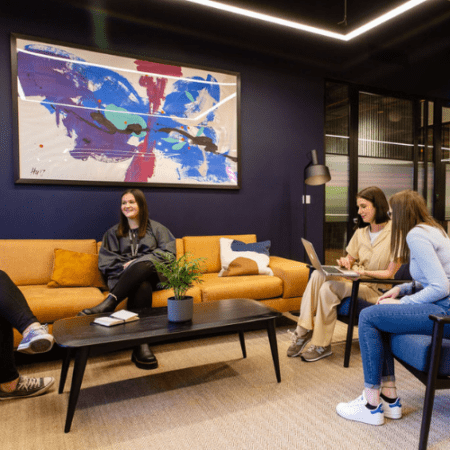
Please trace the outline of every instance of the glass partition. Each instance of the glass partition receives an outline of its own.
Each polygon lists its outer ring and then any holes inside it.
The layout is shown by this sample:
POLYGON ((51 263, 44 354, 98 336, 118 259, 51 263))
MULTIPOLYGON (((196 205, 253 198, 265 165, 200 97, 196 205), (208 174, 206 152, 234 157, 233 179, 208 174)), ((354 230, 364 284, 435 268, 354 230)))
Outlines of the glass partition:
POLYGON ((349 166, 349 86, 338 83, 327 82, 326 87, 325 116, 325 164, 330 168, 331 180, 325 186, 326 201, 325 206, 324 247, 326 264, 334 264, 337 258, 343 254, 347 240, 348 204, 349 166))

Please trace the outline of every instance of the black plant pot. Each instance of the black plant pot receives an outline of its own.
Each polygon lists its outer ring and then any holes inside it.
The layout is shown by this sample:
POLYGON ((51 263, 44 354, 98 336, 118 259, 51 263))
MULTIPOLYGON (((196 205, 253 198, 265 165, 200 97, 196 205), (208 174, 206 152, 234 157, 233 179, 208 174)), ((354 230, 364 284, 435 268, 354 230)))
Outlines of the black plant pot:
POLYGON ((175 299, 174 297, 170 297, 167 299, 168 317, 168 322, 187 322, 192 320, 193 316, 193 296, 186 296, 181 299, 175 299))

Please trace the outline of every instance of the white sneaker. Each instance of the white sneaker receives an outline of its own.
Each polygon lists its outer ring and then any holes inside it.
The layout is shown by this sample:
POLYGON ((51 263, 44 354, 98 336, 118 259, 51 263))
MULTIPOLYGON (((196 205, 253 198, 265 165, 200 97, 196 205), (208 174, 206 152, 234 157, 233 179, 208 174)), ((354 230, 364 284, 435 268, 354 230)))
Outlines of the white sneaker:
POLYGON ((394 419, 401 419, 402 417, 402 406, 400 402, 400 398, 398 396, 394 403, 390 403, 386 401, 381 397, 380 396, 380 400, 384 411, 384 414, 385 418, 394 419))
POLYGON ((367 402, 364 391, 362 395, 356 399, 348 403, 339 403, 336 408, 336 412, 342 417, 346 419, 361 422, 372 425, 384 425, 384 415, 382 403, 379 404, 375 410, 371 410, 366 406, 368 402, 367 402))
POLYGON ((17 350, 20 352, 30 354, 43 353, 51 350, 53 346, 54 342, 54 337, 48 333, 48 325, 41 325, 39 328, 33 329, 29 331, 25 338, 23 338, 19 345, 17 350))

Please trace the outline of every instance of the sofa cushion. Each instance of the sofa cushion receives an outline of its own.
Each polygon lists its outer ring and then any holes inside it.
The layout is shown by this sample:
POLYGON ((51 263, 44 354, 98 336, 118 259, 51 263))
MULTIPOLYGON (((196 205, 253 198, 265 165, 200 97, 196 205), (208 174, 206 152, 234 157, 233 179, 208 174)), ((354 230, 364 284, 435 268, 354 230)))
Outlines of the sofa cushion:
POLYGON ((54 251, 57 247, 73 251, 96 254, 96 241, 93 239, 74 240, 68 239, 13 239, 11 240, 0 240, 0 269, 6 272, 16 285, 29 285, 46 284, 50 281, 52 273, 54 257, 54 251))
POLYGON ((98 287, 106 290, 107 288, 101 277, 98 267, 98 254, 93 254, 76 252, 69 250, 59 249, 55 249, 53 269, 51 280, 48 284, 49 288, 64 287, 98 287))
POLYGON ((257 300, 274 298, 282 296, 283 290, 283 285, 282 280, 276 277, 264 275, 258 276, 220 277, 216 274, 205 274, 202 278, 204 282, 200 286, 202 293, 202 298, 203 302, 232 298, 248 298, 257 300))
POLYGON ((39 321, 43 323, 53 322, 59 319, 76 316, 82 309, 92 307, 98 304, 104 299, 104 295, 99 289, 92 287, 64 287, 57 289, 50 289, 45 285, 28 285, 26 286, 18 286, 26 298, 29 305, 32 311, 39 321))
MULTIPOLYGON (((394 355, 403 361, 421 371, 427 371, 431 352, 431 336, 421 335, 391 335, 391 348, 394 355)), ((439 374, 442 375, 450 376, 450 339, 444 339, 442 345, 441 360, 439 370, 439 374)))
POLYGON ((267 241, 247 244, 241 241, 225 238, 220 238, 220 247, 221 269, 219 273, 219 277, 223 277, 249 275, 273 275, 273 271, 269 268, 270 256, 269 251, 271 242, 267 241))
MULTIPOLYGON (((309 277, 309 268, 305 263, 291 260, 285 258, 274 256, 270 256, 270 267, 274 274, 274 276, 281 279, 283 283, 283 297, 284 299, 296 297, 302 297, 304 291, 307 285, 309 277)), ((287 309, 286 311, 298 309, 298 304, 296 308, 287 309)))
POLYGON ((226 238, 239 240, 245 243, 252 243, 256 242, 256 234, 251 234, 249 235, 233 235, 211 236, 191 236, 183 237, 184 249, 185 253, 189 253, 194 258, 205 258, 206 273, 217 273, 221 270, 220 251, 220 238, 224 237, 226 238))

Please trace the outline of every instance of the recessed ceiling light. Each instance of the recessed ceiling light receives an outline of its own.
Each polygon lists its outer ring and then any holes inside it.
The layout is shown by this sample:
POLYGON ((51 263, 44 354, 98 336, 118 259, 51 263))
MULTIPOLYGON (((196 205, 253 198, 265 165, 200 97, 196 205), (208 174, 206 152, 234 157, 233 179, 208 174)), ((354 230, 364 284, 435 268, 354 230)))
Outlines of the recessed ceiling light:
POLYGON ((384 23, 427 1, 429 0, 410 0, 373 20, 370 21, 358 28, 346 34, 342 34, 296 22, 283 19, 268 15, 222 3, 210 0, 182 0, 194 3, 247 17, 253 18, 262 21, 277 24, 282 26, 312 33, 344 41, 349 41, 384 23))

